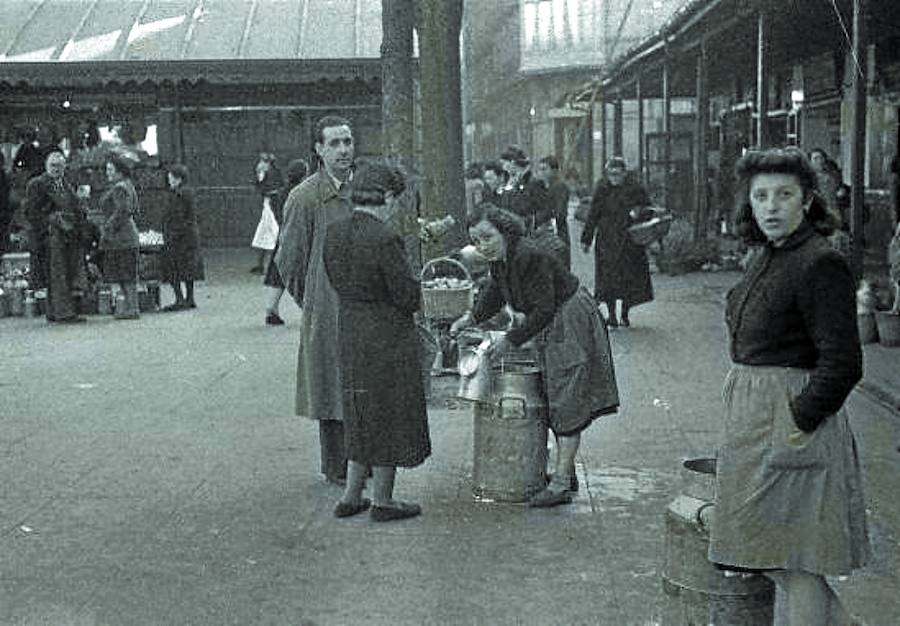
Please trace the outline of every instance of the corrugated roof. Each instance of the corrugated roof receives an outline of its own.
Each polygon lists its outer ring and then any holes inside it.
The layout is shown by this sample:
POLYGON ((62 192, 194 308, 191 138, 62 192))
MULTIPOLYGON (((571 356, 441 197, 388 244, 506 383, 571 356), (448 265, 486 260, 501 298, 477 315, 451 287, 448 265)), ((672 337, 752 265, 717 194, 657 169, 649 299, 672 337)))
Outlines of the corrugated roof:
POLYGON ((0 62, 69 61, 165 61, 221 59, 334 59, 378 58, 381 39, 381 0, 3 0, 0 4, 0 62))

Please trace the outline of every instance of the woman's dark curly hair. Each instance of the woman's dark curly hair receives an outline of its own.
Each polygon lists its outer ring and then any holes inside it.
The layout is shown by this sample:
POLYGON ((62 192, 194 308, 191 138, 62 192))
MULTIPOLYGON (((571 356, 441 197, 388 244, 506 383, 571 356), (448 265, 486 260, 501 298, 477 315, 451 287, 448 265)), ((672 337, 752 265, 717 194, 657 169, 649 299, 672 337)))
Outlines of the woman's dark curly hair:
POLYGON ((783 174, 795 176, 804 194, 804 200, 811 199, 810 207, 806 212, 805 218, 817 232, 827 236, 833 233, 839 222, 837 218, 828 211, 818 192, 818 177, 807 156, 800 149, 790 147, 748 151, 735 165, 738 192, 734 218, 735 233, 749 244, 762 243, 767 240, 755 220, 749 198, 749 189, 753 177, 759 174, 783 174))
POLYGON ((375 160, 365 162, 355 173, 351 187, 351 201, 358 206, 380 206, 385 204, 385 196, 389 191, 395 196, 402 194, 406 187, 403 175, 397 168, 375 160))
POLYGON ((478 205, 468 220, 468 228, 473 227, 482 221, 488 221, 504 236, 508 247, 514 247, 527 233, 525 222, 516 214, 504 209, 499 208, 492 204, 486 202, 478 205))

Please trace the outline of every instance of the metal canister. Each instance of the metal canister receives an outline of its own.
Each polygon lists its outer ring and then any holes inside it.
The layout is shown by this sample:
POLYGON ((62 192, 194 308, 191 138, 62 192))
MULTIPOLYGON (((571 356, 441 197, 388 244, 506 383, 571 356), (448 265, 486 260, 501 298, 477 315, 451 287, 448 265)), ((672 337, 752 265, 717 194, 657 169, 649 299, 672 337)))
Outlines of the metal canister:
POLYGON ((14 283, 13 284, 9 291, 10 314, 13 316, 20 316, 24 315, 24 288, 14 283))
POLYGON ((98 314, 104 315, 108 315, 112 313, 112 309, 111 290, 107 288, 102 288, 98 290, 97 302, 98 300, 98 314))
POLYGON ((28 318, 34 318, 36 315, 36 304, 33 292, 30 288, 24 291, 23 312, 24 316, 28 318))
POLYGON ((491 368, 491 393, 488 401, 473 403, 474 433, 473 491, 476 497, 485 500, 512 502, 524 502, 546 486, 548 407, 543 387, 542 374, 536 363, 500 363, 491 368))

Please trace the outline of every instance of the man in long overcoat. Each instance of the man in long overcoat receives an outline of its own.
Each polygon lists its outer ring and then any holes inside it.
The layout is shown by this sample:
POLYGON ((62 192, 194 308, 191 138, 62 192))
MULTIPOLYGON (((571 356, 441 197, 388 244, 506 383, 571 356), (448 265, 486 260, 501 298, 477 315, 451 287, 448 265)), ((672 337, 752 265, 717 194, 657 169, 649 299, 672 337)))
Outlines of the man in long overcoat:
POLYGON ((352 127, 347 119, 335 116, 325 116, 316 123, 315 149, 320 161, 319 169, 290 192, 284 206, 284 220, 275 261, 286 287, 303 312, 297 371, 296 413, 320 421, 321 471, 329 482, 341 483, 345 482, 347 461, 345 455, 338 333, 338 298, 328 279, 322 257, 325 236, 328 224, 350 215, 349 182, 354 153, 352 127))

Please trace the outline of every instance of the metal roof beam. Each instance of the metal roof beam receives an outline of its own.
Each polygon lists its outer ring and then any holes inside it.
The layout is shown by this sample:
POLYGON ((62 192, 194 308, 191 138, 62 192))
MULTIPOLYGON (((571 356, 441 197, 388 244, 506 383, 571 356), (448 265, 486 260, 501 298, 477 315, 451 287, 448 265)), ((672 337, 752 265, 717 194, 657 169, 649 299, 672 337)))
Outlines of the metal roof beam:
POLYGON ((182 43, 182 48, 178 57, 179 59, 183 60, 186 58, 193 36, 197 22, 203 11, 204 0, 197 0, 194 9, 191 14, 190 21, 182 43))
POLYGON ((7 57, 19 41, 22 34, 26 28, 34 19, 39 10, 46 4, 47 0, 40 0, 32 9, 23 24, 18 30, 2 54, 3 57, 7 57))
POLYGON ((67 55, 75 43, 77 36, 84 27, 90 16, 98 5, 99 0, 92 0, 91 3, 83 14, 75 28, 61 50, 57 52, 55 52, 52 58, 54 60, 64 60, 64 55, 67 55))
POLYGON ((119 48, 118 52, 112 55, 114 58, 118 58, 120 60, 126 60, 128 50, 130 43, 129 39, 132 32, 140 26, 148 10, 151 0, 144 0, 144 1, 128 33, 126 33, 124 38, 120 39, 119 48))
POLYGON ((251 30, 253 21, 257 11, 259 0, 253 0, 247 16, 237 52, 237 58, 244 58, 247 44, 251 30))
POLYGON ((300 22, 298 30, 298 34, 297 45, 295 54, 295 58, 301 58, 303 53, 303 49, 305 42, 306 27, 307 27, 309 12, 309 0, 302 0, 302 7, 300 13, 300 22))

